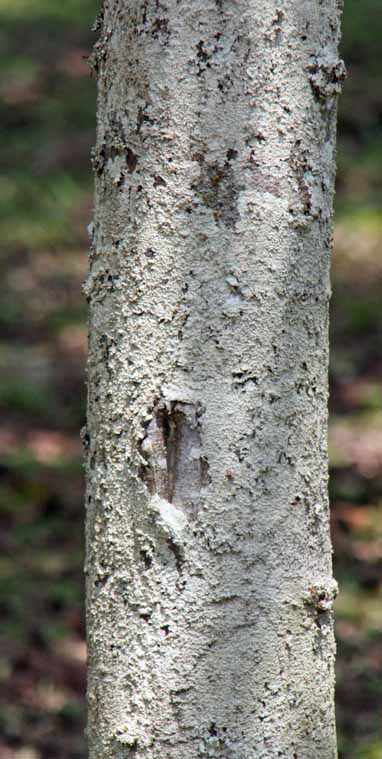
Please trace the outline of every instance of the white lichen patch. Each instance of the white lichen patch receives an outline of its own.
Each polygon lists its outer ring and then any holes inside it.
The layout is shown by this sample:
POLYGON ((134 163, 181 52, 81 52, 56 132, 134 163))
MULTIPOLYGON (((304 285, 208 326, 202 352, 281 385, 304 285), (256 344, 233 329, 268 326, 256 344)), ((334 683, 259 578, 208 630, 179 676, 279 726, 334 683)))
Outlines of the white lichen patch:
POLYGON ((150 501, 150 507, 156 516, 157 522, 161 529, 173 539, 178 542, 182 540, 183 534, 188 522, 186 515, 178 508, 173 504, 155 494, 150 501))

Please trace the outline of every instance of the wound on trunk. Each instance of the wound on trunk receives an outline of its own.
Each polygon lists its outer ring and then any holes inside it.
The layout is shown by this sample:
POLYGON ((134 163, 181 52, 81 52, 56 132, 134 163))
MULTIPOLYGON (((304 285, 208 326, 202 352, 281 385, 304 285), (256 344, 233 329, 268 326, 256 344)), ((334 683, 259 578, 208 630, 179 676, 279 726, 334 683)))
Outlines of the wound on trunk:
POLYGON ((161 400, 155 405, 152 417, 140 446, 140 452, 144 461, 140 469, 140 477, 145 483, 150 493, 158 495, 162 498, 192 513, 195 509, 200 495, 201 488, 209 483, 208 464, 201 451, 200 423, 196 407, 192 404, 161 400))

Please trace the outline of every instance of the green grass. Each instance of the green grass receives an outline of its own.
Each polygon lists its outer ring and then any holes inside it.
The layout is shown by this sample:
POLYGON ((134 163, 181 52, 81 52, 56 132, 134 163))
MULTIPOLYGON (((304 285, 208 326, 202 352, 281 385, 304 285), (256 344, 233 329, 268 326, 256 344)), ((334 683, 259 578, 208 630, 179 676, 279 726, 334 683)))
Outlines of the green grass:
POLYGON ((23 22, 33 20, 53 21, 60 24, 75 24, 82 27, 86 27, 93 22, 94 14, 97 13, 101 3, 94 0, 0 0, 0 15, 9 20, 23 22))

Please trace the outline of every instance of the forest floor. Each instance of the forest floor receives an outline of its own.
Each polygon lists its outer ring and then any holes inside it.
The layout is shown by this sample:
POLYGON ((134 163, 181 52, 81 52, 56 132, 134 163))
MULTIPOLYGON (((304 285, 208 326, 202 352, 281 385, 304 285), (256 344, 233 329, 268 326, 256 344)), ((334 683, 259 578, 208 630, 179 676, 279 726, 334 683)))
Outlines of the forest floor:
MULTIPOLYGON (((80 290, 87 266, 86 226, 91 217, 92 185, 89 157, 94 140, 95 88, 86 60, 94 40, 90 30, 99 3, 94 0, 55 2, 48 0, 0 0, 1 195, 0 408, 2 419, 0 434, 0 609, 0 759, 85 759, 84 720, 85 666, 83 560, 83 474, 79 430, 84 422, 85 404, 86 306, 80 290)), ((382 88, 378 76, 378 48, 382 34, 382 20, 378 0, 346 0, 343 51, 350 74, 340 106, 338 172, 331 333, 331 414, 330 435, 332 530, 335 552, 335 571, 341 590, 336 606, 337 662, 337 707, 340 759, 382 759, 382 614, 381 591, 382 537, 382 341, 381 294, 382 272, 381 241, 382 88)))

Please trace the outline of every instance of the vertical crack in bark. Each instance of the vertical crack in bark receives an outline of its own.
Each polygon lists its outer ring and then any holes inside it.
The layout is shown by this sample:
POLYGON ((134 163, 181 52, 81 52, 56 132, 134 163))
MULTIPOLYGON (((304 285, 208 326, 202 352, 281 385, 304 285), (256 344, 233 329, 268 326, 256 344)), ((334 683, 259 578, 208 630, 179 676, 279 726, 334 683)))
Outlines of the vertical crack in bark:
POLYGON ((199 414, 195 405, 178 402, 166 402, 161 400, 156 405, 140 447, 141 455, 144 461, 140 470, 140 477, 145 483, 151 495, 157 495, 191 513, 195 512, 202 488, 209 483, 209 469, 207 459, 202 456, 199 414))

